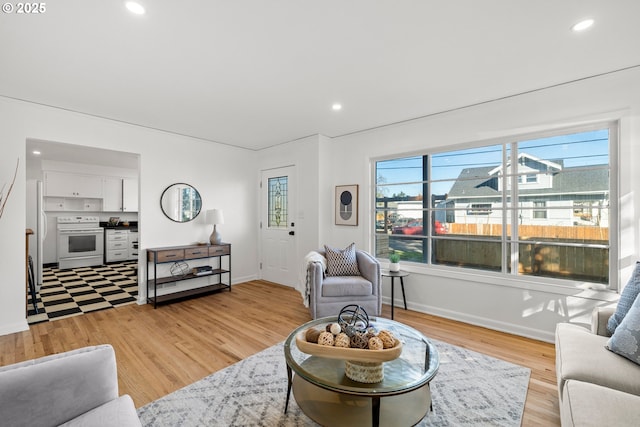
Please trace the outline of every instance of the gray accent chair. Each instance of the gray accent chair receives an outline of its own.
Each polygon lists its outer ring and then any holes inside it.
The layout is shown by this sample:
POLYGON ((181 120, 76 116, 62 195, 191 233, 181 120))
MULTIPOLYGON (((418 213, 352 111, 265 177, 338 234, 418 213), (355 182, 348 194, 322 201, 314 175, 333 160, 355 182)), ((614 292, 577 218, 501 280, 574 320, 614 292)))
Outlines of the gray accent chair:
MULTIPOLYGON (((307 272, 309 280, 309 290, 310 294, 309 305, 310 313, 313 319, 329 316, 337 316, 344 305, 357 304, 363 307, 369 316, 380 316, 382 307, 381 276, 380 263, 370 254, 361 250, 356 250, 356 258, 361 276, 326 276, 320 263, 308 263, 307 272)), ((326 257, 325 250, 317 250, 317 252, 326 257)))
POLYGON ((99 345, 48 356, 15 364, 0 367, 0 424, 8 426, 35 426, 42 427, 63 425, 67 426, 116 427, 141 426, 133 401, 129 395, 118 396, 118 384, 115 353, 111 345, 99 345))

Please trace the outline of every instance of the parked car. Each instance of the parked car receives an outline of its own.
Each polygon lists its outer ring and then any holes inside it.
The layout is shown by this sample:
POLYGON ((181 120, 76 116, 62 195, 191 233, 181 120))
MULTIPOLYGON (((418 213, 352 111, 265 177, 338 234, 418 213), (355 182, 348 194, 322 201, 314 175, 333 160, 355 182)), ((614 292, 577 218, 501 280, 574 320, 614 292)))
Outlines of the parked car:
MULTIPOLYGON (((393 227, 392 234, 416 235, 423 235, 423 225, 422 220, 416 220, 405 224, 407 225, 397 226, 393 227)), ((439 221, 436 220, 434 226, 434 234, 446 234, 447 230, 445 225, 439 221)))

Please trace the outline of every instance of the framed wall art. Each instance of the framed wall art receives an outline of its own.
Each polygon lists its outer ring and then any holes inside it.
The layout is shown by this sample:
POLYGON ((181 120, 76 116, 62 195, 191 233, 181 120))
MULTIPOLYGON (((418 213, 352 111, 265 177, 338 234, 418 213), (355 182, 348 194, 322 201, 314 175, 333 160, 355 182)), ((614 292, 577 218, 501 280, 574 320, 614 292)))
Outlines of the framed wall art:
POLYGON ((358 226, 358 184, 346 185, 336 186, 335 195, 335 225, 358 226))

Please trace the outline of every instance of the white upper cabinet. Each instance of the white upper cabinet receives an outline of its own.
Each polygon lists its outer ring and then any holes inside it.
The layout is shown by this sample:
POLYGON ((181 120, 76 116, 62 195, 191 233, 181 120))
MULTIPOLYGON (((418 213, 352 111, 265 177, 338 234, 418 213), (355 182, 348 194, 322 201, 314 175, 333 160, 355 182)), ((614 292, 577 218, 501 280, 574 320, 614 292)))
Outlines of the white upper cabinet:
POLYGON ((138 179, 134 178, 123 178, 122 183, 123 194, 122 197, 122 207, 123 211, 128 212, 138 212, 138 179))
POLYGON ((103 180, 103 190, 104 194, 103 203, 103 211, 110 212, 118 212, 122 211, 122 179, 115 177, 104 177, 103 180))
POLYGON ((94 175, 86 175, 62 172, 44 171, 44 195, 48 197, 85 198, 103 198, 103 192, 102 177, 94 175))
POLYGON ((104 177, 103 182, 104 195, 103 204, 103 211, 110 212, 138 212, 138 180, 134 178, 104 177))

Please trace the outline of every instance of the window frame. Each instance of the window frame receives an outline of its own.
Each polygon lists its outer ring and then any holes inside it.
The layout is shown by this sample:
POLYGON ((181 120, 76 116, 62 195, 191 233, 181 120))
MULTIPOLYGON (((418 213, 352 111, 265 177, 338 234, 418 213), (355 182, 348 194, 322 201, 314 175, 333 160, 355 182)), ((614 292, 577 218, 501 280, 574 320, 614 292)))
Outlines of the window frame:
MULTIPOLYGON (((617 291, 619 287, 619 274, 618 267, 620 237, 619 222, 619 183, 620 175, 619 166, 620 120, 604 120, 585 125, 561 127, 545 130, 505 136, 444 147, 433 147, 428 149, 370 158, 372 182, 373 218, 374 226, 370 227, 373 250, 377 253, 377 239, 375 221, 378 210, 376 194, 378 189, 377 174, 377 162, 396 160, 419 156, 425 159, 423 167, 427 167, 430 174, 432 156, 452 152, 470 149, 479 149, 499 144, 512 149, 522 142, 577 133, 608 129, 609 208, 608 284, 582 281, 574 279, 558 279, 550 277, 520 274, 507 264, 509 246, 517 246, 519 239, 509 238, 505 235, 510 226, 503 221, 503 235, 499 240, 503 252, 502 271, 498 272, 484 269, 470 269, 454 266, 433 264, 432 243, 435 233, 433 223, 436 208, 432 205, 425 209, 425 221, 428 217, 429 231, 424 234, 424 258, 427 262, 415 262, 404 260, 410 271, 433 273, 443 270, 443 276, 450 277, 450 273, 464 277, 470 274, 477 278, 485 277, 487 282, 539 290, 545 288, 550 290, 563 288, 568 290, 578 287, 600 290, 617 291)), ((517 185, 522 174, 517 173, 517 162, 512 162, 511 185, 517 185)), ((519 209, 503 209, 504 215, 511 214, 511 221, 518 220, 519 209)), ((531 208, 532 216, 534 211, 541 211, 548 218, 549 206, 531 208)), ((503 165, 507 163, 507 149, 503 149, 503 165)), ((424 199, 431 198, 430 187, 428 189, 424 193, 424 199)), ((443 211, 446 216, 451 210, 445 207, 443 211)), ((503 202, 507 197, 507 191, 503 191, 503 202)), ((534 183, 523 178, 524 184, 534 183)), ((587 243, 583 247, 591 247, 587 243)), ((387 259, 380 255, 379 259, 387 259)), ((471 210, 471 204, 466 208, 471 210)), ((438 236, 439 239, 448 237, 438 236)))

